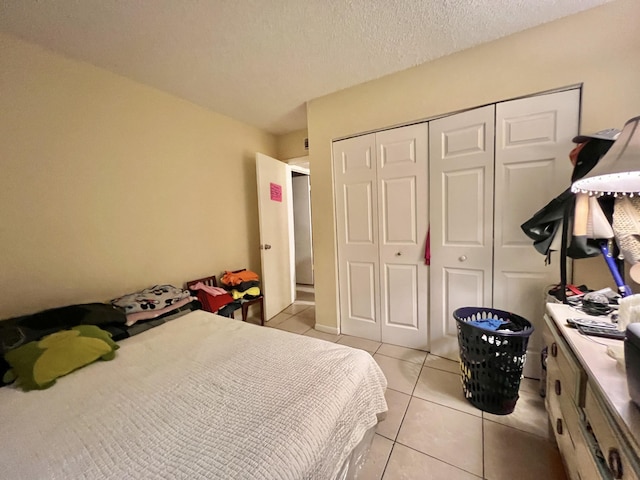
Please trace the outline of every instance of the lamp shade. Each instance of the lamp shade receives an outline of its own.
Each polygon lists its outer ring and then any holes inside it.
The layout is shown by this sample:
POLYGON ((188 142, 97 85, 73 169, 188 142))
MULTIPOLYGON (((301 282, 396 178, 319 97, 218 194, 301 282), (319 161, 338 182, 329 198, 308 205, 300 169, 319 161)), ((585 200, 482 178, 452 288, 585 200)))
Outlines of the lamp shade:
POLYGON ((609 195, 617 196, 622 195, 636 196, 640 194, 640 115, 627 121, 620 135, 608 151, 600 160, 596 166, 584 177, 574 182, 570 190, 575 193, 585 193, 596 196, 609 195))

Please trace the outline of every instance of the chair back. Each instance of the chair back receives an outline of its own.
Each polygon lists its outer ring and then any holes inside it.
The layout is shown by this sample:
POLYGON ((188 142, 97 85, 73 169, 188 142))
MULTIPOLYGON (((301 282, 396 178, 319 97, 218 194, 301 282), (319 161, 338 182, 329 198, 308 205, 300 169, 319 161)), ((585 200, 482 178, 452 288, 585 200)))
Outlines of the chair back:
POLYGON ((213 287, 217 287, 217 281, 216 276, 210 276, 206 277, 186 282, 187 289, 192 289, 190 288, 199 282, 201 282, 207 286, 213 287))

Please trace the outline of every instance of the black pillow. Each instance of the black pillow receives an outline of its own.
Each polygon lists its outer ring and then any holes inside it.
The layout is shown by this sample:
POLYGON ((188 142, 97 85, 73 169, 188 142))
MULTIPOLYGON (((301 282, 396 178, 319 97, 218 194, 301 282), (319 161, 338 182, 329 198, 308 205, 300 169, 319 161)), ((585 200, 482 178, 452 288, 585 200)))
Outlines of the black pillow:
POLYGON ((101 326, 113 324, 126 324, 126 315, 121 309, 110 304, 91 303, 87 304, 73 305, 50 309, 33 314, 9 319, 0 322, 0 352, 4 353, 25 343, 39 340, 43 337, 61 330, 65 330, 83 324, 101 326))

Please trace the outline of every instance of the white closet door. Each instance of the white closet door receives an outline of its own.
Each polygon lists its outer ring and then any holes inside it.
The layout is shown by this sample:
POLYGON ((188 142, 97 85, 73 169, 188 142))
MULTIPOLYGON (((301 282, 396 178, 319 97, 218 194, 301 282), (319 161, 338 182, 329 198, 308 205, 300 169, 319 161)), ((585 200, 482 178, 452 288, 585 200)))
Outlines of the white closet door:
POLYGON ((415 125, 376 133, 378 191, 380 278, 380 314, 383 342, 424 350, 428 349, 428 314, 427 310, 428 288, 428 269, 425 263, 425 243, 427 231, 428 201, 427 187, 428 154, 428 124, 415 125))
POLYGON ((430 134, 429 156, 430 166, 431 242, 430 295, 430 352, 446 358, 458 359, 458 346, 456 322, 453 318, 453 310, 465 306, 491 306, 492 296, 494 140, 494 106, 492 105, 431 121, 429 126, 430 134))
POLYGON ((379 286, 378 217, 376 169, 375 133, 333 143, 333 152, 338 248, 339 291, 342 333, 379 341, 381 337, 381 329, 379 321, 379 286))
POLYGON ((571 140, 579 131, 579 89, 505 102, 497 105, 496 116, 495 218, 494 289, 494 307, 519 314, 531 322, 535 329, 528 346, 528 357, 524 372, 526 376, 539 378, 543 323, 545 287, 560 281, 559 256, 555 256, 550 265, 545 265, 544 257, 533 248, 531 240, 520 230, 520 225, 552 199, 569 187, 572 167, 568 155, 574 145, 571 140))

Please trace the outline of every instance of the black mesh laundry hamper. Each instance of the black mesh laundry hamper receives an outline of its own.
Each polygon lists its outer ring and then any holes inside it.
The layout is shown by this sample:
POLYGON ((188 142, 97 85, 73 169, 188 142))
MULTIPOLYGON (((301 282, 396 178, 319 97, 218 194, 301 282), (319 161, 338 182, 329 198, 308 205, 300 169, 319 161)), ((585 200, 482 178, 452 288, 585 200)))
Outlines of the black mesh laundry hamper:
POLYGON ((534 329, 530 322, 518 315, 497 309, 478 307, 463 307, 454 311, 453 315, 457 324, 464 395, 471 404, 484 411, 499 415, 506 415, 512 413, 516 405, 529 337, 534 329), (468 321, 497 319, 511 322, 519 331, 488 330, 468 323, 468 321))

